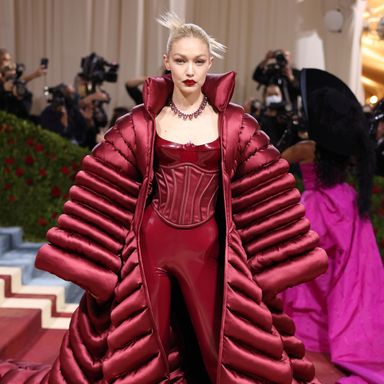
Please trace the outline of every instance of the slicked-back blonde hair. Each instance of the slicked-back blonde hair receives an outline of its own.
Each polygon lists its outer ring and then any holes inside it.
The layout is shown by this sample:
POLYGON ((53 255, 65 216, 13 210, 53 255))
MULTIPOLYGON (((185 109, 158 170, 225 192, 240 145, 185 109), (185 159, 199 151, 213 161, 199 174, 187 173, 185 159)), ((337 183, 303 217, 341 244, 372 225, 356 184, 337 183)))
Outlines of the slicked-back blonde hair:
POLYGON ((223 58, 222 54, 226 51, 226 47, 222 44, 218 42, 212 37, 208 35, 206 31, 199 26, 195 24, 191 23, 186 23, 182 20, 179 17, 176 13, 172 12, 167 12, 156 19, 161 25, 169 29, 170 29, 170 34, 167 42, 166 53, 169 54, 173 43, 178 40, 187 37, 192 37, 197 38, 207 44, 210 54, 214 56, 219 58, 223 58))

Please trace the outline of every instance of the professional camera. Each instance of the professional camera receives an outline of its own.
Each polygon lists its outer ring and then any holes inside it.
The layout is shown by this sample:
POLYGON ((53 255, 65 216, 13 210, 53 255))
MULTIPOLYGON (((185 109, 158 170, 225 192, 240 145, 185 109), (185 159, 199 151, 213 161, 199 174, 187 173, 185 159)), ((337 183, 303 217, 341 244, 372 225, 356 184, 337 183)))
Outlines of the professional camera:
POLYGON ((278 84, 280 79, 283 75, 283 71, 286 66, 288 63, 283 51, 279 50, 278 50, 273 53, 273 62, 267 63, 263 70, 263 75, 264 75, 269 79, 268 83, 274 83, 278 84))
MULTIPOLYGON (((105 59, 95 53, 91 53, 90 55, 82 58, 81 61, 81 66, 82 70, 78 75, 86 84, 86 93, 87 95, 95 93, 97 89, 104 81, 109 82, 116 82, 118 77, 119 64, 106 61, 105 59)), ((106 100, 94 100, 93 102, 94 110, 93 117, 96 127, 104 127, 108 122, 108 118, 103 106, 104 103, 110 103, 110 96, 106 91, 99 89, 107 96, 106 100)))
POLYGON ((25 81, 21 79, 21 77, 25 69, 25 65, 20 63, 16 64, 13 63, 0 69, 5 81, 12 81, 12 91, 17 98, 22 99, 26 97, 29 93, 25 81))
POLYGON ((118 75, 119 64, 115 63, 111 63, 107 61, 103 58, 94 53, 89 54, 91 55, 81 58, 81 64, 82 72, 79 73, 79 76, 88 82, 92 84, 93 88, 97 85, 101 85, 104 81, 109 82, 116 82, 118 75))
POLYGON ((281 111, 278 116, 278 120, 286 125, 286 127, 284 131, 276 145, 276 148, 281 152, 295 143, 300 140, 299 132, 307 132, 307 126, 304 119, 300 114, 294 112, 288 111, 281 111))
POLYGON ((48 97, 49 97, 47 101, 50 103, 53 109, 57 110, 61 107, 66 105, 66 90, 67 88, 65 84, 61 83, 56 86, 52 87, 49 87, 45 86, 44 89, 44 95, 48 97))

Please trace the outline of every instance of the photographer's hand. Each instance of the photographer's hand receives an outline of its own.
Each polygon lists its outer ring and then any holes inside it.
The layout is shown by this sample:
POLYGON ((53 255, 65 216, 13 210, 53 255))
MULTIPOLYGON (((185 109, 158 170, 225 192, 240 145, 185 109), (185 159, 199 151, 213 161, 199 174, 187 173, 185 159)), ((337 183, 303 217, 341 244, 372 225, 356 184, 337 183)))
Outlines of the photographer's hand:
POLYGON ((108 95, 100 90, 96 90, 95 92, 84 97, 80 100, 80 107, 83 108, 90 104, 94 101, 108 101, 109 99, 108 95))
POLYGON ((266 53, 266 54, 265 58, 258 64, 258 67, 264 67, 268 62, 268 61, 274 57, 274 51, 270 50, 266 53))
POLYGON ((8 80, 3 83, 3 88, 5 92, 12 92, 13 95, 14 93, 13 86, 13 82, 12 80, 8 80))
POLYGON ((292 68, 289 63, 283 68, 282 72, 287 78, 290 82, 293 82, 295 79, 293 73, 292 68))
POLYGON ((27 83, 34 79, 38 78, 47 74, 47 70, 44 66, 40 65, 35 71, 27 75, 22 76, 21 79, 25 81, 25 83, 27 83))

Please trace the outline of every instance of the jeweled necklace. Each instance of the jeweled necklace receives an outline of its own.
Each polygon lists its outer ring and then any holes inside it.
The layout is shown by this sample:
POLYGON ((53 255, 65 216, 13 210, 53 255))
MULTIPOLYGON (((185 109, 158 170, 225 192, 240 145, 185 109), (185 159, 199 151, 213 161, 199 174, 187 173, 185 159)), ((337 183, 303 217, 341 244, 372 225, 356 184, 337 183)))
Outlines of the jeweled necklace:
POLYGON ((195 112, 188 114, 185 113, 179 110, 173 102, 171 99, 169 105, 171 109, 174 112, 178 118, 181 118, 185 120, 187 119, 191 120, 194 118, 196 118, 202 113, 206 106, 208 102, 208 100, 206 96, 205 95, 199 107, 195 112))

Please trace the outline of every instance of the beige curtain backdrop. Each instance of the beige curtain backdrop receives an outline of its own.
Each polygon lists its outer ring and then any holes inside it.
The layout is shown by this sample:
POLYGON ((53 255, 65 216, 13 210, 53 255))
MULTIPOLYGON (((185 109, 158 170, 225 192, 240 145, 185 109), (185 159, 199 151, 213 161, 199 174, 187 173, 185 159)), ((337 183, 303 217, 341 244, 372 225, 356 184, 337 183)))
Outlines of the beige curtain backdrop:
POLYGON ((27 68, 26 72, 32 72, 38 65, 42 56, 50 59, 47 77, 32 81, 29 86, 35 96, 34 111, 38 112, 46 105, 42 90, 44 85, 52 86, 61 82, 72 83, 75 75, 80 69, 80 58, 94 51, 108 60, 120 63, 119 79, 116 84, 104 83, 104 88, 111 94, 112 102, 109 109, 115 106, 129 106, 133 103, 126 93, 124 87, 125 80, 130 77, 159 73, 168 32, 155 22, 155 18, 164 10, 173 10, 190 22, 197 23, 229 48, 223 60, 216 59, 212 71, 219 72, 234 70, 238 73, 234 101, 242 103, 255 93, 255 84, 251 78, 254 68, 269 49, 285 48, 291 51, 296 67, 310 66, 326 69, 338 75, 360 95, 360 38, 364 0, 139 0, 0 0, 0 47, 9 49, 17 61, 25 63, 27 68), (341 33, 326 32, 323 20, 326 10, 340 8, 344 18, 344 25, 341 33))

